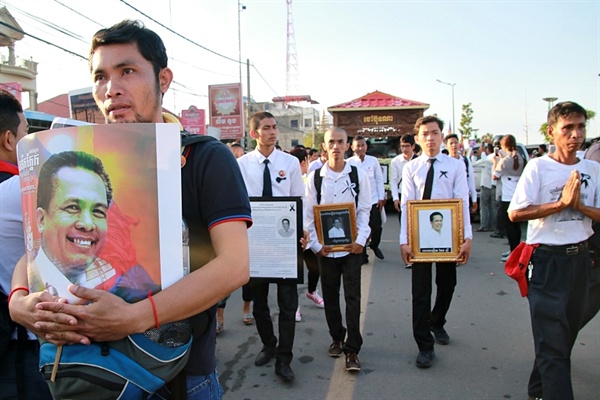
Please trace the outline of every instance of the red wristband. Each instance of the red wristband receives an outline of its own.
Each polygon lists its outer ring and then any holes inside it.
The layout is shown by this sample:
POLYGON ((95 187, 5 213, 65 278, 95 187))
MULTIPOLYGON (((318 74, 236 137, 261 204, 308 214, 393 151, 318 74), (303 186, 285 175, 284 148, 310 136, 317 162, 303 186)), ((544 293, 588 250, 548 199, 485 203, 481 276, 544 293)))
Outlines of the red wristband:
POLYGON ((153 311, 155 322, 155 327, 158 328, 159 328, 159 320, 157 312, 156 306, 152 297, 152 292, 150 291, 148 295, 148 299, 150 300, 153 311))
POLYGON ((29 289, 25 287, 15 287, 10 293, 7 300, 7 304, 9 304, 12 297, 15 292, 20 291, 26 291, 28 295, 29 293, 29 289))

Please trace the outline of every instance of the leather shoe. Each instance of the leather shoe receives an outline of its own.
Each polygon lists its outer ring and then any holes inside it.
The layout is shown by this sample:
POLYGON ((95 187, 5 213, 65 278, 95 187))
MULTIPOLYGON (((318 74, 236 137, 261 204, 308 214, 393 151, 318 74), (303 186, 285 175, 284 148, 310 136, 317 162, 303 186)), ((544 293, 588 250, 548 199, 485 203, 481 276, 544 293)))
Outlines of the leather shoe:
POLYGON ((495 232, 491 234, 490 233, 490 237, 495 238, 504 238, 504 235, 500 233, 495 232))
POLYGON ((444 328, 432 328, 431 330, 433 333, 435 338, 435 342, 442 345, 448 345, 450 341, 449 335, 447 333, 444 328))
POLYGON ((255 360, 255 365, 258 366, 262 366, 266 364, 272 359, 275 354, 275 350, 274 348, 262 347, 264 348, 260 351, 255 360))
POLYGON ((295 377, 290 365, 282 362, 277 361, 275 364, 275 374, 284 381, 289 382, 290 382, 294 381, 295 377))
POLYGON ((419 368, 427 368, 431 367, 433 359, 435 358, 435 354, 433 350, 429 351, 420 351, 416 360, 416 366, 419 368))
POLYGON ((377 258, 383 260, 384 258, 384 256, 382 252, 379 248, 374 248, 372 249, 374 253, 377 258))

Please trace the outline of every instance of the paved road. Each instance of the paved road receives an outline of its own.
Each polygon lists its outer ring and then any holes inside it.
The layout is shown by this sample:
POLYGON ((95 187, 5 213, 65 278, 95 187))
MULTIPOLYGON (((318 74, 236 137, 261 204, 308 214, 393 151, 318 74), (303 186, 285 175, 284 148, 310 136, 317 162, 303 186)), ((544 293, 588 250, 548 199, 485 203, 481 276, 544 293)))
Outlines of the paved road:
MULTIPOLYGON (((458 269, 458 283, 446 326, 452 342, 447 346, 436 346, 436 359, 432 368, 423 371, 414 366, 417 348, 412 337, 411 318, 410 271, 400 266, 397 215, 391 215, 384 228, 384 239, 381 247, 386 257, 382 262, 370 254, 371 263, 363 267, 363 285, 362 328, 364 343, 360 356, 362 371, 354 376, 344 371, 342 358, 333 359, 326 355, 330 340, 322 308, 317 308, 305 297, 306 285, 299 285, 298 290, 303 319, 297 326, 292 366, 297 379, 292 385, 281 382, 274 374, 274 361, 262 367, 254 367, 254 359, 262 347, 255 326, 243 326, 241 313, 241 290, 232 294, 225 311, 225 331, 217 337, 218 366, 226 399, 325 399, 329 400, 398 399, 527 399, 526 386, 534 356, 527 300, 520 297, 516 283, 504 275, 500 254, 509 249, 506 240, 493 239, 486 233, 475 233, 472 257, 468 264, 458 269)), ((600 317, 596 316, 580 333, 572 355, 572 373, 576 399, 600 399, 600 317)), ((275 320, 278 311, 275 302, 276 287, 271 285, 271 310, 275 320)))

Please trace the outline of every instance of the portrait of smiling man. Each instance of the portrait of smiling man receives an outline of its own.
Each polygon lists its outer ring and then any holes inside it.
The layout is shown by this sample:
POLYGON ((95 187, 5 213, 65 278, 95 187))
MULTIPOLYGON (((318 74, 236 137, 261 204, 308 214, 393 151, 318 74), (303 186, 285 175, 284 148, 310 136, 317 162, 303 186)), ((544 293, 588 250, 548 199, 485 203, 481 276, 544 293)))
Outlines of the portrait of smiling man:
POLYGON ((68 151, 53 155, 44 163, 40 171, 37 201, 36 219, 41 238, 41 246, 33 263, 30 264, 30 286, 36 290, 47 290, 52 294, 68 297, 70 294, 67 288, 70 283, 93 288, 117 274, 110 264, 97 257, 104 245, 107 233, 107 216, 109 205, 112 199, 112 189, 109 177, 99 159, 91 155, 81 152, 68 151))

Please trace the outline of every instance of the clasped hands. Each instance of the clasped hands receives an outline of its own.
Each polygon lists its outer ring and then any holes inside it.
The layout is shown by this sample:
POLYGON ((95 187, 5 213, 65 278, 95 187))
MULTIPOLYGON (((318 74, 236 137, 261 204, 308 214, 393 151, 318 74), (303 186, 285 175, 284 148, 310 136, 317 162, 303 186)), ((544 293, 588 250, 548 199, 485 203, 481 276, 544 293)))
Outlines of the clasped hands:
POLYGON ((39 337, 56 345, 65 345, 78 343, 87 345, 94 341, 108 341, 119 340, 131 333, 131 308, 135 304, 129 304, 119 297, 104 290, 91 289, 69 284, 69 291, 75 295, 87 301, 87 305, 77 305, 69 304, 63 299, 57 296, 53 296, 46 292, 38 292, 13 298, 10 305, 11 317, 39 337))

